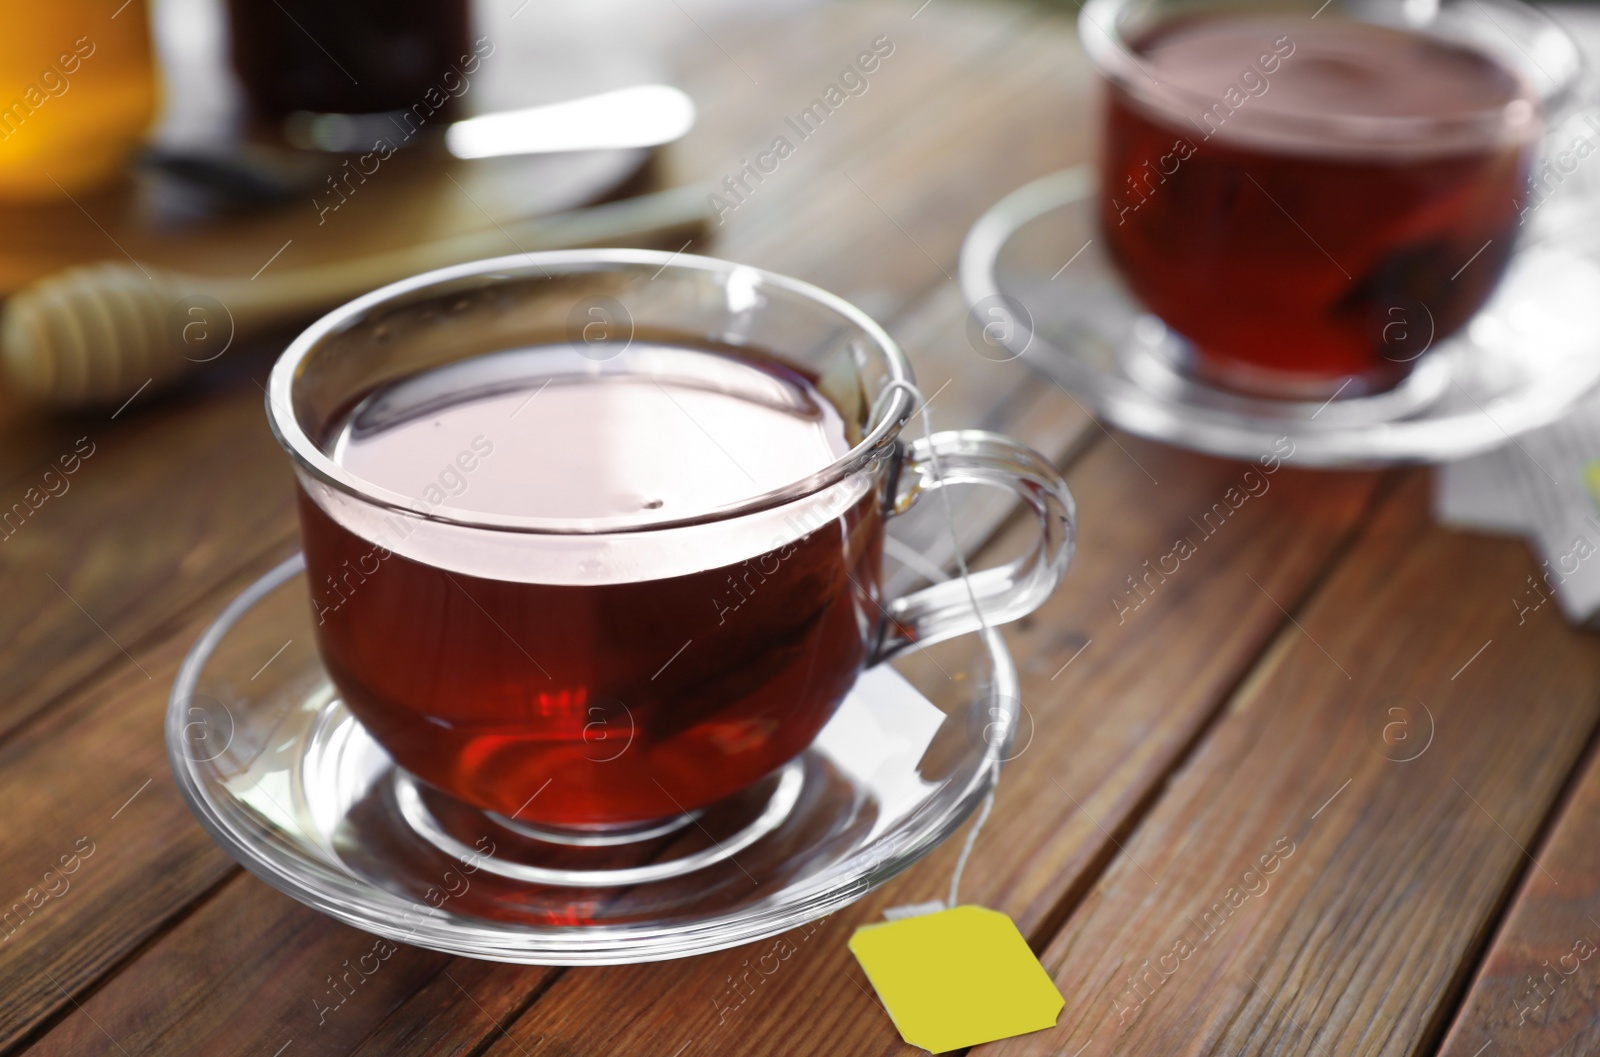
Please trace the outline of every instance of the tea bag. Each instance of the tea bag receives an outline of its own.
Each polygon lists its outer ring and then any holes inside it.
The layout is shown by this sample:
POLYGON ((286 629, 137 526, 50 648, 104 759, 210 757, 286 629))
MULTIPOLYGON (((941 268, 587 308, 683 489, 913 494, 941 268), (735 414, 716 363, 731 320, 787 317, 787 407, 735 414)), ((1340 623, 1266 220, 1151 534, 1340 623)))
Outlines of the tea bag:
MULTIPOLYGON (((887 908, 884 923, 858 927, 848 945, 906 1043, 939 1053, 1053 1027, 1065 1000, 1009 915, 989 908, 959 904, 959 881, 978 837, 994 806, 993 784, 966 836, 952 875, 948 899, 887 908)), ((957 567, 981 627, 988 629, 970 581, 947 489, 937 490, 957 567)), ((904 383, 921 407, 927 436, 934 432, 926 404, 915 387, 904 383)), ((944 579, 942 571, 932 568, 930 578, 944 579)), ((936 474, 942 474, 936 456, 933 463, 936 474)))
POLYGON ((1588 398, 1561 421, 1528 433, 1495 450, 1440 467, 1435 476, 1434 513, 1442 524, 1472 531, 1526 536, 1532 543, 1540 568, 1507 596, 1522 621, 1552 601, 1571 623, 1600 631, 1600 396, 1588 398))

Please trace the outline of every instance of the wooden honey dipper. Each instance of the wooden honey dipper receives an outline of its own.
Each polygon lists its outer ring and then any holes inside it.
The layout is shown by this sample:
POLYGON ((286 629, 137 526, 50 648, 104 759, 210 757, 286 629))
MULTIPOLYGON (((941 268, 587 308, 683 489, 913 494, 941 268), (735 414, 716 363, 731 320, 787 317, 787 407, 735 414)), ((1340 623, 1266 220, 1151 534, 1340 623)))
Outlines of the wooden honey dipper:
MULTIPOLYGON (((405 276, 448 265, 513 252, 628 244, 677 246, 703 233, 709 217, 706 188, 690 186, 529 220, 371 256, 260 275, 254 279, 192 276, 129 263, 104 262, 71 268, 33 283, 10 296, 0 320, 0 371, 11 389, 26 399, 65 408, 104 405, 122 401, 148 381, 159 387, 218 355, 206 348, 200 356, 186 340, 191 318, 181 304, 211 298, 225 307, 234 343, 289 320, 322 311, 405 276)), ((191 319, 205 328, 227 325, 203 311, 191 319)))

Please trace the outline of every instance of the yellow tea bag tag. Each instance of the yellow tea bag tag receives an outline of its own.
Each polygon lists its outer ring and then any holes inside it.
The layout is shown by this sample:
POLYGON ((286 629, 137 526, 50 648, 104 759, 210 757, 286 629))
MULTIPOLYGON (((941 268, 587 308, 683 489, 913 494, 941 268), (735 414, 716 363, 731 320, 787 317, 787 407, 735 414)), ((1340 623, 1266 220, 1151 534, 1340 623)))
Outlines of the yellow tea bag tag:
POLYGON ((977 906, 966 905, 859 928, 848 943, 905 1042, 936 1054, 1052 1027, 1064 1005, 1063 997, 1007 914, 977 906))

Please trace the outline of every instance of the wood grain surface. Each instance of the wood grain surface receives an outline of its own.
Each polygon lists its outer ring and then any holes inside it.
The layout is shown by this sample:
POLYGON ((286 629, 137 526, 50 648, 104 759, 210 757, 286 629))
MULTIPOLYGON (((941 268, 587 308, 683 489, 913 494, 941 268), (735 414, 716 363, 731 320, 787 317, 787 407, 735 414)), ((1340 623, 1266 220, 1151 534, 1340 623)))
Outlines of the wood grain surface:
POLYGON ((1440 1051, 1443 1057, 1470 1057, 1485 1052, 1575 1057, 1600 1050, 1600 965, 1593 959, 1600 945, 1600 763, 1591 747, 1587 762, 1542 844, 1527 843, 1529 855, 1522 865, 1522 882, 1511 908, 1480 965, 1462 1009, 1440 1051))
POLYGON ((1269 559, 1262 553, 1240 574, 1296 616, 1229 704, 1226 714, 1126 845, 1126 850, 1049 944, 1043 959, 1068 998, 1058 1029, 995 1045, 993 1054, 1418 1053, 1435 1044, 1484 929, 1528 861, 1527 851, 1600 714, 1600 645, 1545 611, 1520 627, 1508 599, 1532 567, 1521 545, 1447 532, 1430 524, 1424 482, 1414 474, 1383 508, 1338 569, 1302 609, 1280 597, 1263 577, 1269 559))
POLYGON ((7 487, 31 511, 0 544, 0 568, 11 604, 0 608, 0 666, 7 690, 0 704, 0 732, 24 721, 74 685, 97 674, 143 682, 156 695, 165 689, 130 657, 141 644, 171 633, 171 621, 239 569, 260 563, 261 555, 293 534, 292 474, 264 419, 261 392, 247 382, 230 393, 176 399, 166 412, 122 421, 81 418, 59 440, 45 467, 7 487), (76 456, 77 472, 65 476, 58 460, 76 456), (51 495, 45 473, 53 465, 60 495, 51 495), (37 487, 46 498, 34 510, 26 489, 37 487))
MULTIPOLYGON (((214 612, 207 611, 158 641, 135 650, 123 663, 140 667, 149 677, 112 670, 46 710, 0 744, 0 801, 7 805, 5 828, 9 853, 0 864, 0 888, 12 910, 22 902, 21 923, 5 937, 0 970, 0 1044, 12 1042, 73 1001, 71 996, 89 985, 237 867, 194 822, 172 782, 161 733, 167 693, 185 652, 214 612), (92 846, 58 898, 28 897, 30 891, 42 890, 44 875, 75 849, 80 838, 92 846)), ((243 590, 259 569, 220 584, 219 594, 243 590)), ((280 644, 259 644, 264 656, 280 644)))
MULTIPOLYGON (((1600 647, 1543 611, 1518 627, 1509 601, 1533 566, 1521 544, 1449 533, 1428 524, 1424 473, 1309 473, 1282 449, 1250 464, 1201 457, 1103 429, 1059 386, 975 350, 953 276, 961 237, 988 204, 1027 180, 1091 156, 1093 88, 1068 11, 974 0, 742 5, 638 3, 635 35, 658 35, 674 79, 701 102, 700 125, 662 160, 668 180, 719 183, 767 146, 856 53, 884 36, 895 44, 864 93, 852 98, 722 217, 711 252, 817 282, 871 311, 908 350, 937 428, 979 426, 1017 435, 1065 466, 1082 519, 1078 557, 1061 590, 1035 615, 1007 629, 1029 717, 962 882, 962 898, 1011 913, 1068 998, 1058 1027, 976 1052, 1387 1055, 1583 1054, 1597 1044, 1597 960, 1538 983, 1582 939, 1600 946, 1600 764, 1582 762, 1600 716, 1600 647), (1181 539, 1190 545, 1177 574, 1158 571, 1181 539)), ((243 351, 195 387, 97 420, 42 420, 0 405, 0 486, 15 500, 85 436, 95 451, 0 547, 0 802, 6 806, 0 899, 39 905, 0 926, 0 1054, 557 1055, 908 1053, 844 943, 888 907, 943 897, 959 850, 954 840, 860 903, 786 936, 797 952, 772 976, 750 970, 773 941, 674 963, 561 970, 474 962, 380 941, 318 915, 238 869, 189 816, 167 771, 160 721, 179 659, 228 599, 295 544, 291 477, 260 410, 271 347, 243 351), (383 963, 346 999, 334 985, 362 955, 383 963), (40 901, 44 875, 65 861, 67 887, 40 901)), ((959 530, 979 566, 1015 554, 1034 529, 997 502, 965 504, 959 530)), ((933 565, 950 558, 940 532, 910 516, 896 530, 933 565)))

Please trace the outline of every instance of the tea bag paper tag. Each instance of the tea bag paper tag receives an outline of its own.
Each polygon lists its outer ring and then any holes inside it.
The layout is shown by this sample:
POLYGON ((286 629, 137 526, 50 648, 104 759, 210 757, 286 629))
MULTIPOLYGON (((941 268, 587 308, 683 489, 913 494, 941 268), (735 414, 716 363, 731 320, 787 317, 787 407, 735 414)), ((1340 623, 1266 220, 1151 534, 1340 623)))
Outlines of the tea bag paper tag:
POLYGON ((883 915, 887 921, 893 922, 916 916, 939 912, 946 909, 946 905, 942 899, 914 904, 909 904, 886 908, 883 915))
POLYGON ((1520 624, 1550 601, 1572 623, 1600 630, 1600 398, 1588 397, 1559 422, 1525 433, 1516 443, 1445 466, 1439 474, 1435 500, 1436 515, 1447 525, 1475 530, 1526 535, 1535 548, 1537 567, 1523 584, 1513 585, 1508 597, 1520 624))
POLYGON ((901 674, 885 663, 866 669, 818 738, 816 746, 852 776, 873 780, 874 784, 910 782, 908 790, 880 788, 879 796, 921 798, 923 790, 919 780, 911 777, 947 716, 901 674))
POLYGON ((1065 1000, 1008 915, 992 909, 966 905, 859 928, 848 944, 904 1040, 936 1054, 1053 1027, 1065 1000))

